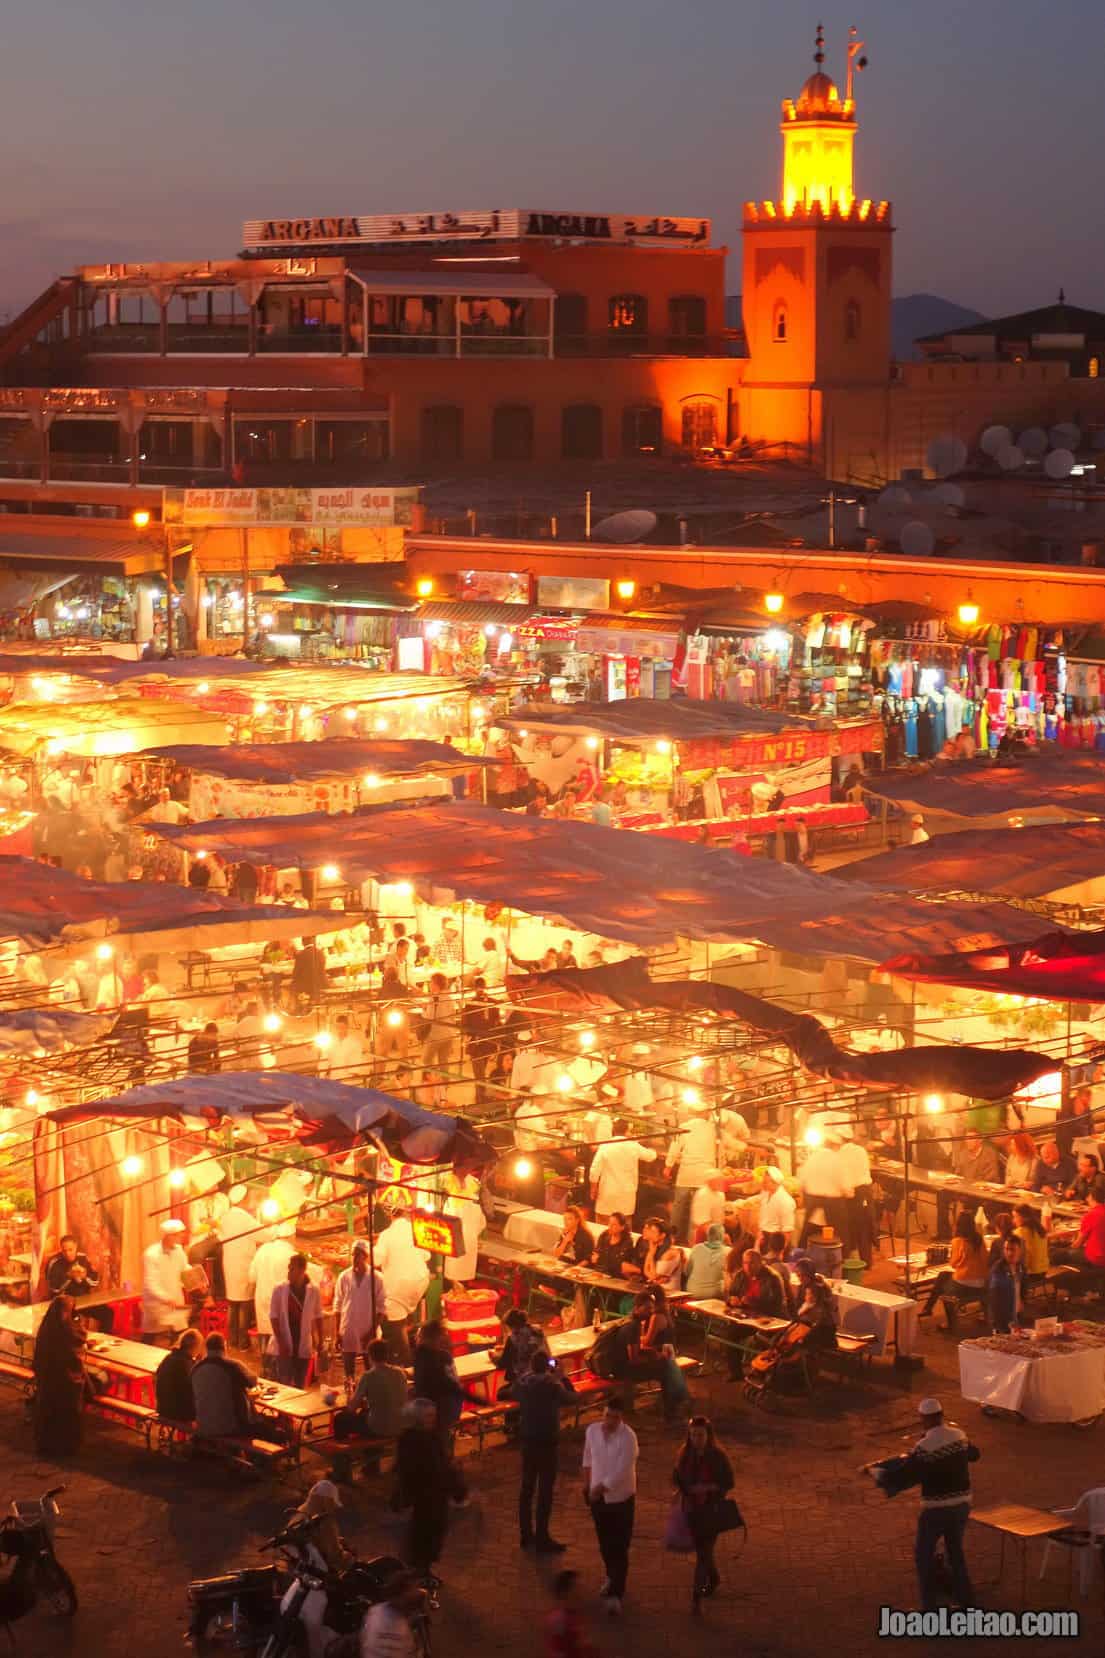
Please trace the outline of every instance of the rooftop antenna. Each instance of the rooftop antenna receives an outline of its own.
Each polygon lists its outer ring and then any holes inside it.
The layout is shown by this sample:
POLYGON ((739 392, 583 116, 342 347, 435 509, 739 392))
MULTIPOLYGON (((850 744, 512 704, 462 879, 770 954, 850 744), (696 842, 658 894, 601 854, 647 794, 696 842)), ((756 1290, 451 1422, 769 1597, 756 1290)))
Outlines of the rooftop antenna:
POLYGON ((849 28, 848 61, 846 87, 846 101, 850 103, 854 98, 854 73, 861 71, 867 66, 868 60, 864 52, 865 43, 858 38, 858 30, 855 25, 849 28))

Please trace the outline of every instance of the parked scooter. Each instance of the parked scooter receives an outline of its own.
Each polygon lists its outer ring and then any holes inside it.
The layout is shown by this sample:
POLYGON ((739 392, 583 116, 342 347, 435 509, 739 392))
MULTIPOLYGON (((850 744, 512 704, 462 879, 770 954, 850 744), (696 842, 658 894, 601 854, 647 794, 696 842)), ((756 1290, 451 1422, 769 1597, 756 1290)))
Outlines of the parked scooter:
POLYGON ((0 1552, 13 1560, 12 1570, 0 1582, 0 1624, 8 1625, 27 1614, 39 1603, 56 1616, 72 1617, 78 1609, 78 1597, 73 1581, 56 1556, 54 1540, 60 1509, 56 1499, 67 1487, 60 1485, 36 1499, 12 1502, 8 1513, 0 1523, 0 1552))

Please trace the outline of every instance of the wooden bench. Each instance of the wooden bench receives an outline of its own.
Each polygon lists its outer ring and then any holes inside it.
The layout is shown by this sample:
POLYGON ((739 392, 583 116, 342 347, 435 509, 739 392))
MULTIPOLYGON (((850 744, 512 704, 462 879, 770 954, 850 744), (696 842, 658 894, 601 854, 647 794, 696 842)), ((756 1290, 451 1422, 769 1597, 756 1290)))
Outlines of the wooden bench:
POLYGON ((6 1358, 0 1358, 0 1382, 16 1384, 22 1386, 33 1385, 34 1379, 33 1369, 15 1360, 6 1358))
POLYGON ((149 1447, 153 1430, 158 1420, 157 1411, 152 1407, 115 1396, 108 1393, 99 1394, 91 1401, 92 1407, 102 1414, 142 1435, 149 1447))
POLYGON ((378 1471, 383 1471, 383 1462, 386 1455, 394 1458, 397 1442, 394 1438, 352 1437, 348 1439, 338 1439, 331 1435, 314 1438, 304 1438, 302 1447, 330 1460, 330 1477, 338 1483, 353 1484, 353 1465, 359 1459, 364 1465, 371 1459, 376 1458, 378 1471))
POLYGON ((251 1472, 261 1470, 280 1473, 288 1464, 296 1462, 298 1449, 295 1444, 282 1444, 247 1435, 207 1438, 193 1432, 192 1447, 195 1455, 223 1461, 251 1472))

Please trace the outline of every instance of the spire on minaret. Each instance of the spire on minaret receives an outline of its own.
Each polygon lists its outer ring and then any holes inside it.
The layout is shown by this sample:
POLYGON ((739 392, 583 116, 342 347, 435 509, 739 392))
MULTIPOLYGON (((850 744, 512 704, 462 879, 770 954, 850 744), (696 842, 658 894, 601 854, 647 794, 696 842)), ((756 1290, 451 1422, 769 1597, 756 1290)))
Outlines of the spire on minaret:
POLYGON ((823 24, 819 22, 817 26, 814 60, 819 69, 825 60, 824 43, 824 33, 823 24))

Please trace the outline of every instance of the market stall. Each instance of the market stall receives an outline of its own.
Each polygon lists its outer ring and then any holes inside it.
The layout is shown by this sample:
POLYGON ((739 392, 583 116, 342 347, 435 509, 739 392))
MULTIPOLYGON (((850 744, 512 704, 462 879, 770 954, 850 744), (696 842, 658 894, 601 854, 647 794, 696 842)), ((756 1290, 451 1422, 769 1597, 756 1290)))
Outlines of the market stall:
POLYGON ((1105 1412, 1105 1334, 1097 1325, 1063 1325, 1050 1334, 1039 1328, 1014 1334, 982 1337, 959 1343, 960 1389, 963 1397, 988 1409, 1014 1412, 1030 1422, 1089 1423, 1105 1412))

